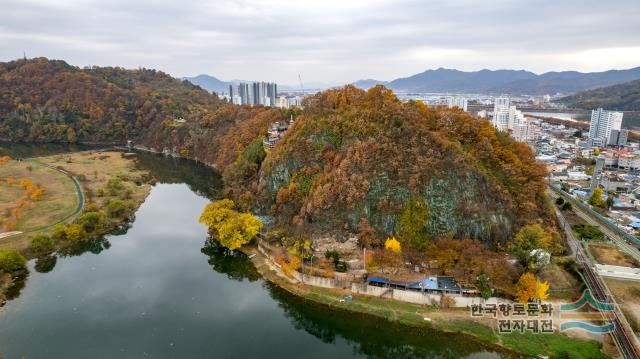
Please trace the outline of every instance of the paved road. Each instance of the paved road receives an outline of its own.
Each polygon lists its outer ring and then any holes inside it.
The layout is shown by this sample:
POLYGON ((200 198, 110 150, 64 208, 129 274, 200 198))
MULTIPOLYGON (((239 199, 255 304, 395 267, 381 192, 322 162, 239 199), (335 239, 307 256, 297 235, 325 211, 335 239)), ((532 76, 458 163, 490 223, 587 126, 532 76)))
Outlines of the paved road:
POLYGON ((580 241, 576 239, 569 224, 559 210, 555 209, 560 225, 565 231, 570 250, 577 262, 583 268, 583 279, 588 288, 594 296, 598 300, 615 304, 615 315, 613 320, 614 324, 614 330, 611 334, 614 341, 623 358, 628 359, 640 359, 640 351, 638 342, 634 332, 626 320, 619 307, 606 285, 602 279, 593 268, 593 264, 587 255, 580 241))

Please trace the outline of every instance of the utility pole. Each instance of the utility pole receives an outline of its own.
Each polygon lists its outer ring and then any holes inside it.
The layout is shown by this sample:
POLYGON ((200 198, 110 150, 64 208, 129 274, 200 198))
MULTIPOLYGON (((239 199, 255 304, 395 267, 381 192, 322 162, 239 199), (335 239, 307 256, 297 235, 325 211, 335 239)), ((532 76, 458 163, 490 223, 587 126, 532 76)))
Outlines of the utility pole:
POLYGON ((366 247, 363 247, 363 268, 365 271, 365 273, 367 269, 366 268, 366 247))

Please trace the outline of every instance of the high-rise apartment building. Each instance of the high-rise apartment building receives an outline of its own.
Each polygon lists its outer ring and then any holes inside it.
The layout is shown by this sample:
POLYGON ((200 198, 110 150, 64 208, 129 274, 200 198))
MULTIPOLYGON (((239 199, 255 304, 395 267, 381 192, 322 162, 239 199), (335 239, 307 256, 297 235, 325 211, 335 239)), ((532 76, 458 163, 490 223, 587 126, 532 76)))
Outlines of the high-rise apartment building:
POLYGON ((509 129, 509 104, 510 102, 508 97, 496 97, 494 100, 494 108, 492 120, 492 124, 499 130, 506 131, 509 129))
POLYGON ((467 100, 465 97, 457 96, 449 96, 451 97, 447 97, 447 107, 450 108, 457 107, 461 109, 466 112, 467 110, 467 100))
POLYGON ((233 84, 229 85, 229 91, 231 100, 234 104, 241 105, 255 105, 274 106, 276 105, 277 91, 277 84, 264 82, 255 82, 250 84, 246 83, 233 84))
MULTIPOLYGON (((592 110, 591 122, 589 132, 589 140, 591 146, 605 146, 609 144, 612 130, 620 131, 622 123, 623 116, 622 112, 607 111, 600 108, 596 110, 592 110)), ((618 145, 616 143, 611 145, 618 145)))
POLYGON ((608 140, 607 145, 612 146, 625 146, 627 145, 629 130, 625 129, 618 130, 616 129, 612 129, 608 140))
POLYGON ((521 111, 517 110, 516 106, 510 105, 510 101, 509 97, 496 97, 494 101, 494 108, 492 120, 492 124, 499 130, 506 131, 514 131, 519 124, 524 120, 524 116, 521 111))

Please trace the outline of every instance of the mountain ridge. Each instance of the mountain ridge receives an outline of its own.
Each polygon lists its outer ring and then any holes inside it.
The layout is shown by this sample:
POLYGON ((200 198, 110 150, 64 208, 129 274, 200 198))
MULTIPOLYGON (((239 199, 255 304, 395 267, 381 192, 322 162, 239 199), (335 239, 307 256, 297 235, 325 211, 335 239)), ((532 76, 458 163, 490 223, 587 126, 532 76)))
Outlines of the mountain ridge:
POLYGON ((558 102, 562 103, 569 107, 585 109, 600 108, 605 108, 610 110, 631 111, 640 111, 640 79, 618 84, 580 92, 560 99, 558 102))
POLYGON ((429 69, 417 74, 388 81, 365 79, 353 82, 356 87, 367 88, 378 83, 384 84, 395 91, 418 92, 443 92, 504 94, 525 95, 539 95, 561 93, 569 94, 591 89, 613 85, 640 78, 640 67, 620 70, 610 70, 598 72, 554 71, 538 74, 525 70, 514 70, 506 69, 492 70, 484 69, 477 71, 464 71, 440 67, 436 69, 429 69))

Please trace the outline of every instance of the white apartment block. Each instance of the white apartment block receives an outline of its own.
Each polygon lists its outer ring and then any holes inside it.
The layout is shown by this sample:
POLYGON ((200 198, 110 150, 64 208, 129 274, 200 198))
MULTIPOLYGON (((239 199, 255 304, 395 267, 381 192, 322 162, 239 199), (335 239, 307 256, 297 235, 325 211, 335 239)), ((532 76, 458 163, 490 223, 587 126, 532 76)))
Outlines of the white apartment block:
POLYGON ((451 96, 447 97, 447 107, 450 108, 457 107, 461 109, 466 112, 467 110, 467 105, 468 101, 465 97, 457 96, 451 96))
POLYGON ((532 121, 523 120, 513 127, 512 136, 517 140, 523 142, 530 142, 538 140, 540 136, 541 131, 541 127, 536 123, 532 121))
POLYGON ((509 114, 510 110, 509 105, 510 102, 508 97, 496 97, 494 100, 494 109, 493 113, 492 122, 493 126, 499 130, 506 131, 509 129, 509 114))
POLYGON ((589 139, 592 146, 604 146, 608 145, 612 130, 620 131, 622 123, 623 116, 622 112, 607 111, 600 108, 596 110, 592 110, 591 122, 589 132, 589 139))

